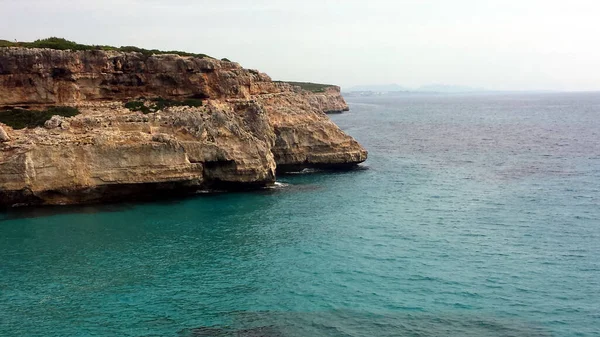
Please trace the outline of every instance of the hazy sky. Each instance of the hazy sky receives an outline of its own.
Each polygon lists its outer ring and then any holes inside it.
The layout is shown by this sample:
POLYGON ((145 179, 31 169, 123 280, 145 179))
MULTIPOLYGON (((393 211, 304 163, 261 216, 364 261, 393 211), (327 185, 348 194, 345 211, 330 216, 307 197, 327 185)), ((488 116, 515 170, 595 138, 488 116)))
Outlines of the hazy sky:
POLYGON ((396 83, 410 87, 436 83, 503 89, 600 90, 600 0, 488 0, 398 0, 394 1, 372 0, 310 0, 294 1, 278 0, 105 0, 101 1, 35 0, 0 0, 0 39, 27 41, 50 36, 58 36, 88 44, 133 45, 148 48, 181 50, 205 53, 218 58, 226 57, 248 68, 256 68, 276 79, 335 83, 346 87, 359 84, 383 84, 396 83))

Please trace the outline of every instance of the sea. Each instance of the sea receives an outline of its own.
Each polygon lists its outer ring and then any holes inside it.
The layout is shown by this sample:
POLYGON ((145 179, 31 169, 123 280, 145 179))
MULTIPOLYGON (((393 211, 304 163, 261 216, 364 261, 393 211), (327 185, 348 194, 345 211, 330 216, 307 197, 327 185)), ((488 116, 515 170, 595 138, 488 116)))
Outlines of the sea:
POLYGON ((600 336, 600 93, 500 93, 494 94, 416 95, 348 97, 351 111, 330 118, 369 150, 369 161, 347 172, 305 171, 279 176, 275 188, 255 192, 202 194, 180 199, 141 203, 9 210, 0 214, 0 336, 231 336, 262 337, 513 336, 600 336))

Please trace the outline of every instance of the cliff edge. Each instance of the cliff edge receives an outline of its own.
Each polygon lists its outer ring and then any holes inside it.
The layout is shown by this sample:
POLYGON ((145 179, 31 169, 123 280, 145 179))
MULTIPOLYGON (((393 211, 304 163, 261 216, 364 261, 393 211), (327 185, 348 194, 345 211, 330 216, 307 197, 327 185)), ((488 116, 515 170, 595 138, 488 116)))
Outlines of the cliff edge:
POLYGON ((276 172, 310 167, 325 168, 347 168, 367 159, 367 150, 340 129, 323 113, 348 109, 336 86, 315 94, 288 83, 274 82, 266 74, 243 68, 237 63, 206 58, 170 54, 158 55, 106 50, 72 51, 30 48, 0 47, 0 118, 38 111, 57 106, 75 107, 79 113, 69 117, 54 116, 38 127, 19 128, 0 123, 0 206, 88 203, 137 197, 152 198, 158 195, 190 193, 206 189, 246 189, 274 184, 276 172), (151 102, 185 102, 190 99, 200 104, 156 104, 151 102))

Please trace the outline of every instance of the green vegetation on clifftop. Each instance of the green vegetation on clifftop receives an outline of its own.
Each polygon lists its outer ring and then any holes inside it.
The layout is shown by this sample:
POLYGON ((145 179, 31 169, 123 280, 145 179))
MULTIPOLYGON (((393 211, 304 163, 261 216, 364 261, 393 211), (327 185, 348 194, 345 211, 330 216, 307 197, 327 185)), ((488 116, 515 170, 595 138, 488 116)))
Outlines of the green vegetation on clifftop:
POLYGON ((134 52, 138 52, 147 56, 165 54, 174 54, 182 56, 189 56, 203 58, 210 58, 210 56, 203 54, 198 54, 179 51, 162 51, 154 49, 150 50, 131 46, 123 46, 119 47, 100 45, 86 45, 67 40, 63 38, 53 37, 36 40, 33 42, 13 42, 6 40, 0 40, 0 47, 13 47, 36 48, 45 48, 59 50, 71 50, 75 51, 84 50, 100 50, 109 51, 134 52))
POLYGON ((144 99, 133 101, 125 102, 124 107, 132 111, 139 111, 145 114, 165 109, 166 108, 175 106, 179 106, 198 107, 202 106, 202 100, 200 99, 189 98, 182 101, 171 100, 158 97, 159 98, 154 98, 147 101, 144 99))
POLYGON ((291 85, 298 86, 305 90, 317 93, 322 92, 324 92, 326 88, 331 87, 334 85, 327 84, 323 84, 307 82, 303 82, 281 81, 275 81, 273 82, 283 83, 287 83, 291 85))
POLYGON ((16 108, 5 110, 0 110, 0 122, 5 124, 15 129, 32 128, 44 126, 45 122, 50 119, 55 115, 66 117, 71 117, 79 114, 79 109, 72 107, 61 106, 57 107, 50 107, 42 111, 21 109, 16 108))

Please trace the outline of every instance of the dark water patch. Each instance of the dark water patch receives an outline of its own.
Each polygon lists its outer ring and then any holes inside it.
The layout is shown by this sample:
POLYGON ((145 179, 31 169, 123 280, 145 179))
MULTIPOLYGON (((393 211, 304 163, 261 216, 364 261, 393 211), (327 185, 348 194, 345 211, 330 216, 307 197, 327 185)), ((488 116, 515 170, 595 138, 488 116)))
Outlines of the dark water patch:
POLYGON ((180 335, 187 337, 286 337, 275 326, 260 326, 256 327, 238 329, 214 327, 203 327, 192 329, 188 331, 181 332, 180 335))
POLYGON ((289 184, 280 182, 273 185, 256 187, 251 189, 227 190, 213 189, 197 190, 193 193, 187 193, 180 195, 165 193, 163 194, 157 193, 151 196, 135 198, 135 201, 107 201, 102 203, 98 203, 79 205, 59 205, 37 206, 25 206, 0 209, 0 222, 21 219, 46 217, 50 216, 74 214, 116 213, 130 211, 138 207, 145 207, 154 205, 158 207, 171 206, 177 205, 197 199, 210 199, 224 194, 237 195, 266 195, 279 193, 283 190, 290 191, 312 191, 324 188, 320 185, 300 184, 289 184))
POLYGON ((308 167, 305 165, 278 165, 277 170, 278 176, 292 175, 305 174, 329 174, 336 173, 334 174, 353 172, 367 170, 369 169, 368 165, 362 164, 348 163, 350 164, 313 165, 308 167))
POLYGON ((181 331, 178 336, 185 337, 232 337, 236 336, 259 337, 303 337, 307 336, 322 337, 369 337, 373 336, 384 337, 400 336, 431 337, 455 336, 480 337, 512 336, 517 337, 547 337, 552 336, 546 329, 517 319, 479 316, 466 314, 462 315, 452 314, 437 315, 417 312, 391 314, 373 313, 368 314, 351 311, 328 311, 311 313, 253 312, 236 313, 230 326, 223 327, 217 326, 200 327, 181 331))
MULTIPOLYGON (((108 201, 101 203, 97 203, 81 205, 57 205, 35 206, 26 206, 10 208, 4 208, 0 210, 0 221, 7 221, 19 219, 47 217, 50 216, 72 214, 118 213, 130 210, 143 205, 151 205, 164 206, 180 204, 182 202, 203 196, 200 194, 192 194, 188 193, 183 195, 164 194, 156 193, 155 195, 137 199, 135 202, 127 201, 108 201)), ((210 191, 211 194, 216 194, 216 191, 210 191)))
POLYGON ((78 205, 50 206, 23 207, 8 209, 4 209, 0 214, 0 221, 9 221, 13 220, 31 218, 46 217, 63 214, 92 214, 102 212, 122 212, 134 206, 130 204, 120 203, 115 203, 113 204, 99 204, 82 206, 78 205))
POLYGON ((240 186, 234 184, 226 185, 216 185, 212 188, 199 190, 197 189, 181 191, 168 191, 152 190, 152 186, 145 186, 142 194, 129 196, 121 195, 82 205, 37 205, 33 206, 23 205, 16 207, 0 207, 0 221, 51 216, 63 214, 90 214, 102 212, 121 212, 142 205, 172 205, 196 198, 207 198, 224 193, 241 194, 248 193, 252 194, 265 195, 276 193, 283 189, 290 191, 309 191, 320 190, 322 186, 314 184, 287 184, 285 177, 292 177, 298 175, 328 176, 334 174, 349 174, 369 170, 367 165, 355 165, 350 168, 341 170, 329 169, 305 168, 297 172, 287 172, 281 174, 282 180, 274 185, 267 185, 263 184, 240 186))

